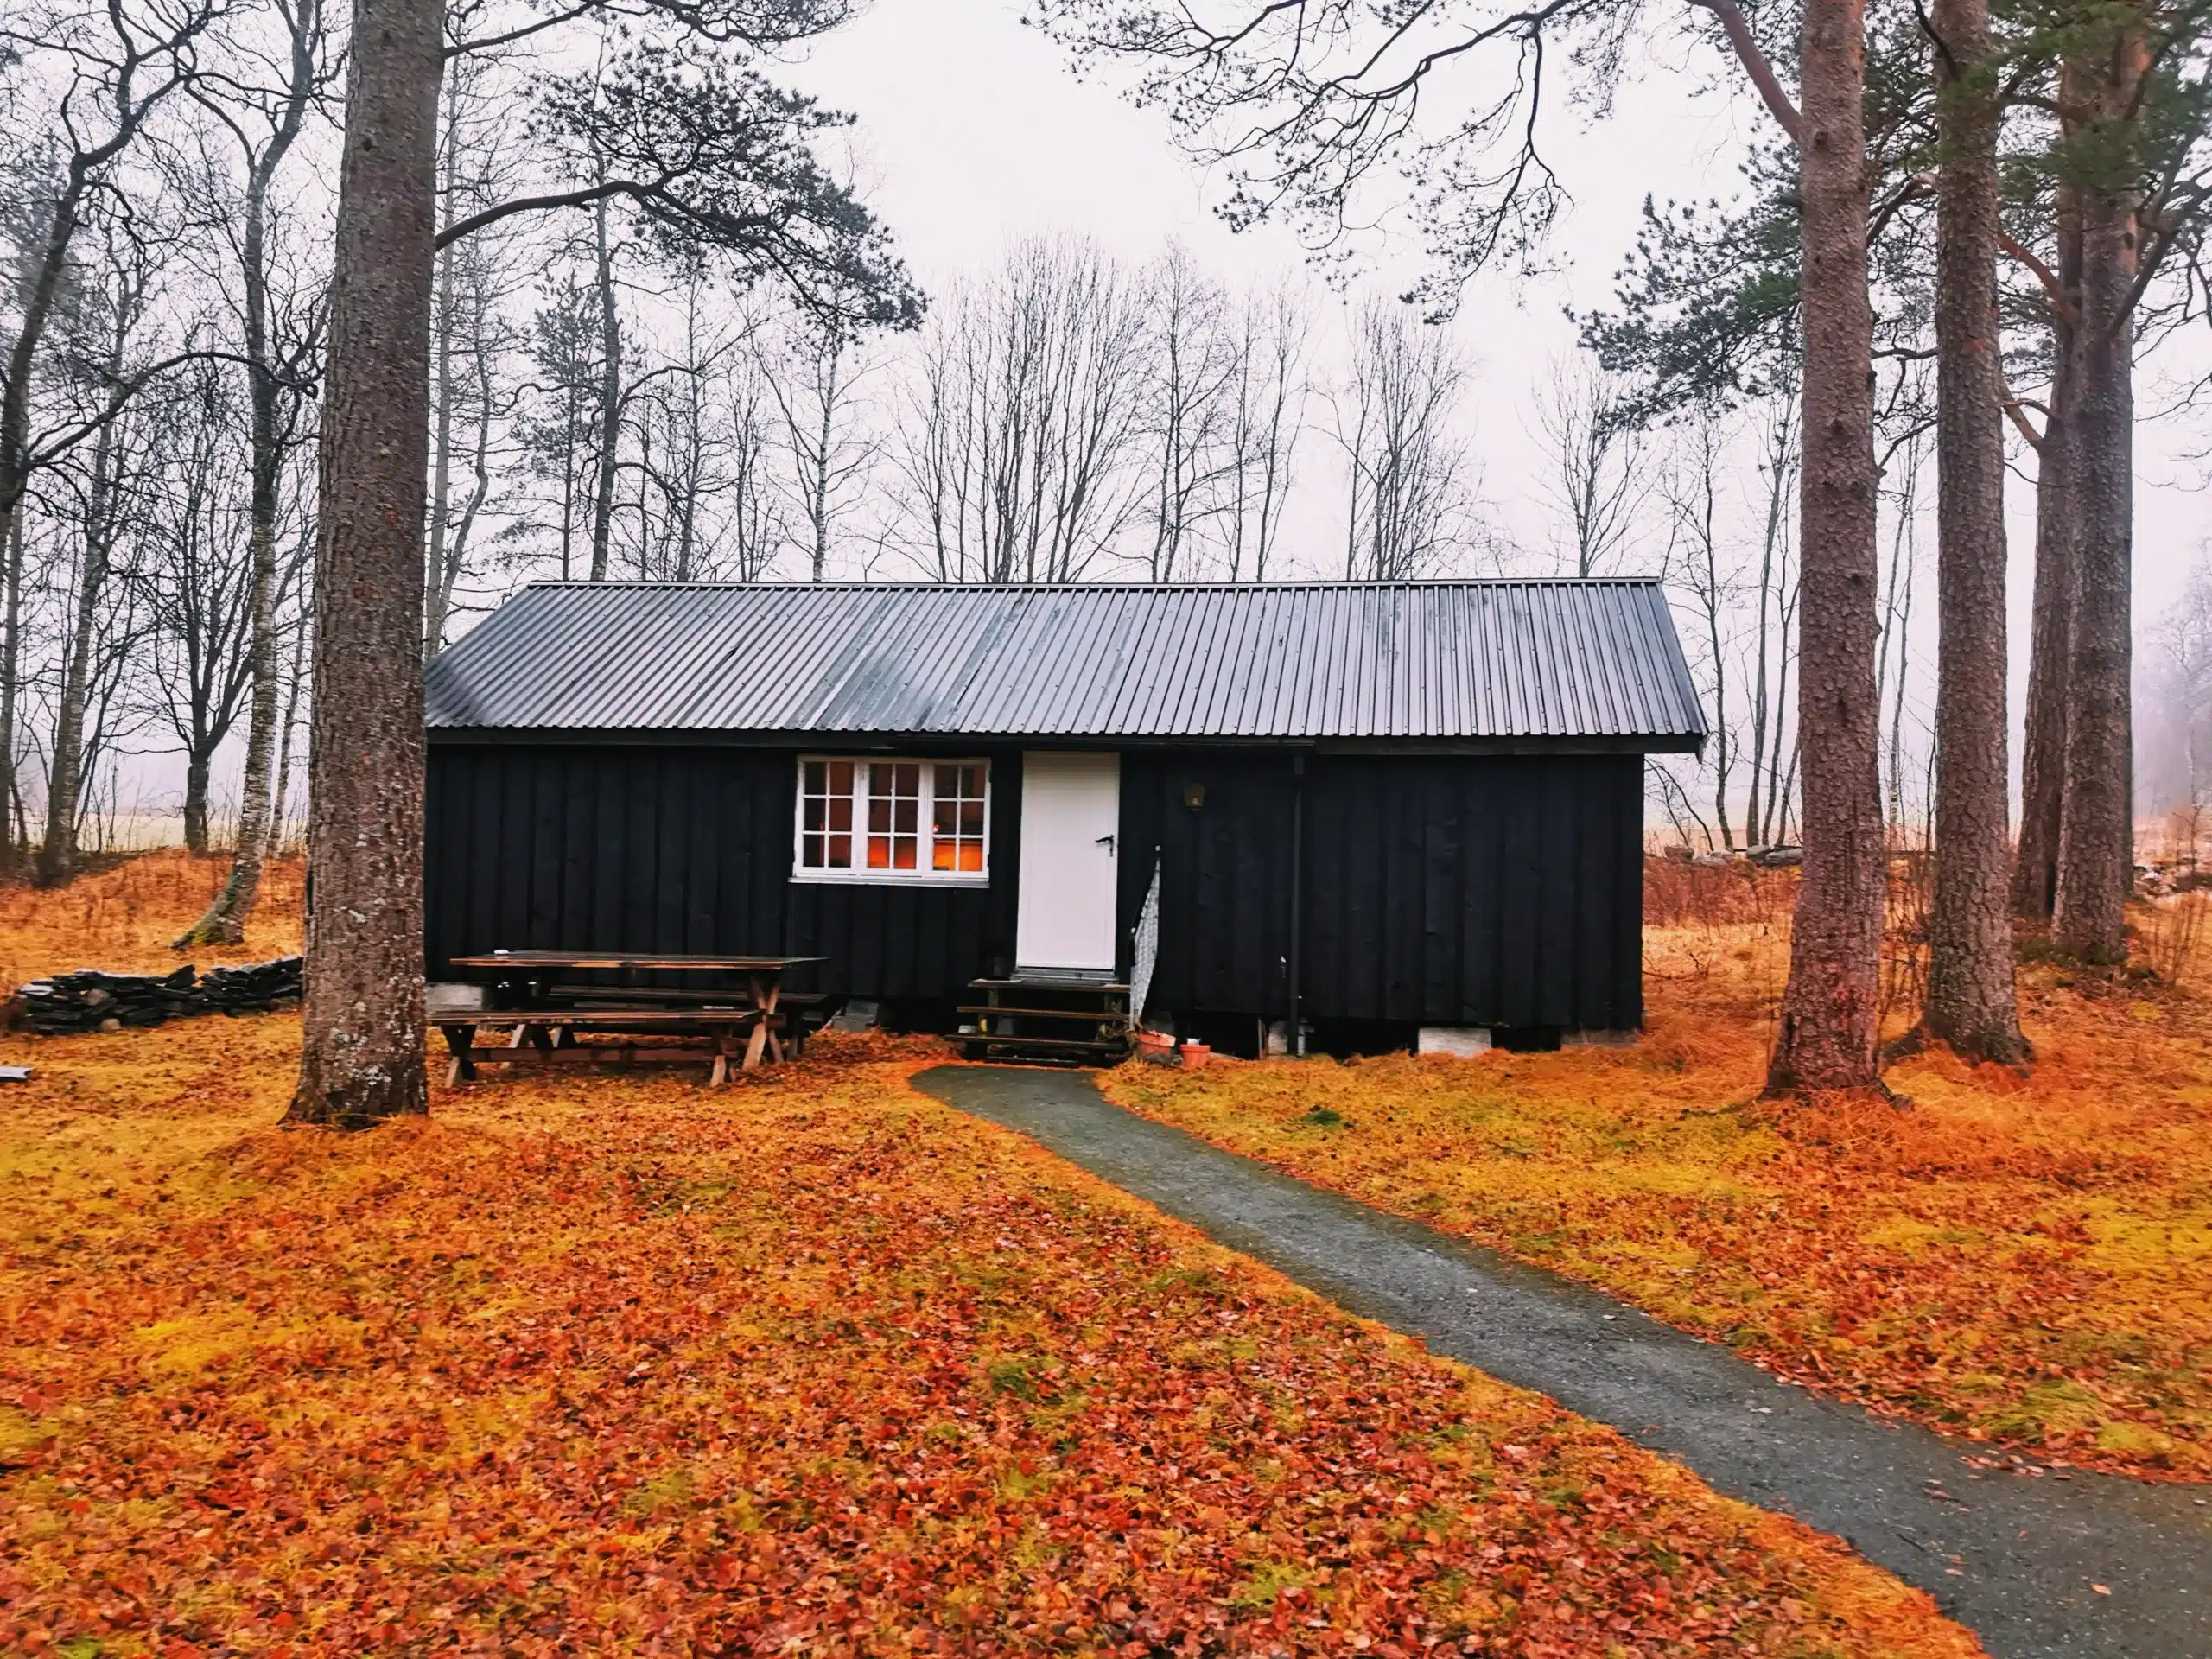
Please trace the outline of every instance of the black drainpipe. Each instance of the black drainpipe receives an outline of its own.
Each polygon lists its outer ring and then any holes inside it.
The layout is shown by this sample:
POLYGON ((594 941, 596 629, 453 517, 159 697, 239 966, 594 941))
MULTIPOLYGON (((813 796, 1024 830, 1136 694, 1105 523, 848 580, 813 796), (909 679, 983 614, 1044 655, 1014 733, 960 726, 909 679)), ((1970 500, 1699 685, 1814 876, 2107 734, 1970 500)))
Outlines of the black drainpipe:
POLYGON ((1303 787, 1305 777, 1305 756, 1301 752, 1293 757, 1288 958, 1289 1036, 1291 1053, 1302 1058, 1306 1052, 1301 1003, 1302 861, 1303 787))

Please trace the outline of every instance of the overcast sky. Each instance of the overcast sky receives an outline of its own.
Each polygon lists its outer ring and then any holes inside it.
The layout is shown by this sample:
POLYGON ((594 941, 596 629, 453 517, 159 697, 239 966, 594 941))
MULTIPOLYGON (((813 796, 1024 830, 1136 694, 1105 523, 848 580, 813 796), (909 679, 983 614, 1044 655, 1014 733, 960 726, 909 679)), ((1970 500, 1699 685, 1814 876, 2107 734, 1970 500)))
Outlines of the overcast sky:
MULTIPOLYGON (((1280 231, 1230 234, 1210 212, 1222 188, 1173 151, 1160 113, 1130 109, 1107 83, 1078 81, 1052 44, 1020 25, 1019 7, 1004 0, 876 0, 869 11, 818 48, 793 78, 860 117, 859 143, 878 202, 925 282, 990 260, 1013 238, 1033 232, 1084 232, 1136 258, 1178 236, 1222 275, 1243 278, 1298 265, 1299 249, 1280 231)), ((1535 284, 1488 280, 1469 293, 1457 332, 1482 372, 1476 439, 1491 498, 1525 546, 1544 546, 1549 519, 1533 486, 1541 459, 1529 437, 1532 390, 1550 359, 1573 344, 1563 306, 1605 301, 1647 193, 1678 198, 1732 195, 1746 124, 1765 118, 1751 99, 1711 92, 1719 67, 1690 46, 1656 44, 1647 74, 1618 92, 1610 118, 1596 124, 1563 109, 1549 149, 1576 201, 1554 236, 1560 273, 1535 284)), ((2194 340, 2145 368, 2139 404, 2138 623, 2161 613, 2205 541, 2200 480, 2206 426, 2196 419, 2151 420, 2159 383, 2195 363, 2200 373, 2212 356, 2194 340)), ((2014 489, 2014 612, 2024 623, 2032 543, 2032 492, 2022 482, 2014 489)), ((1403 240, 1373 247, 1379 281, 1401 284, 1415 268, 1415 251, 1403 240)))
MULTIPOLYGON (((855 142, 869 191, 926 286, 995 260, 1013 239, 1033 232, 1084 232, 1134 259, 1148 258, 1177 237, 1220 276, 1240 283, 1300 268, 1300 251, 1279 230, 1230 234, 1211 212, 1223 189, 1173 151, 1160 114, 1128 108, 1109 84, 1078 81, 1052 43, 1022 27, 1011 0, 877 0, 800 64, 774 72, 859 117, 855 142)), ((1553 546, 1554 520, 1542 499, 1531 395, 1549 364, 1573 346, 1563 308, 1605 302, 1647 193, 1675 199, 1732 196, 1745 134, 1767 118, 1697 46, 1662 41, 1640 56, 1647 67, 1600 124, 1561 109, 1546 146, 1575 200, 1554 234, 1558 272, 1532 283, 1491 278, 1469 291, 1455 332, 1479 373, 1472 435, 1489 500, 1513 539, 1532 551, 1553 546)), ((2163 613, 2206 543, 2202 487, 2209 423, 2194 416, 2156 418, 2160 387, 2212 370, 2212 341, 2195 339, 2168 347, 2139 375, 2136 615, 2139 631, 2163 613)), ((2031 482, 2016 478, 2012 496, 2013 702, 2022 698, 2033 531, 2031 482)), ((1370 246, 1372 281, 1395 291, 1419 270, 1417 249, 1402 238, 1370 246)), ((127 794, 149 801, 173 793, 181 775, 172 755, 140 761, 127 794)), ((1924 669, 1932 636, 1932 603, 1916 616, 1915 655, 1924 669)), ((236 754, 230 754, 220 789, 235 791, 236 754)), ((1318 445, 1300 466, 1325 465, 1318 445)))

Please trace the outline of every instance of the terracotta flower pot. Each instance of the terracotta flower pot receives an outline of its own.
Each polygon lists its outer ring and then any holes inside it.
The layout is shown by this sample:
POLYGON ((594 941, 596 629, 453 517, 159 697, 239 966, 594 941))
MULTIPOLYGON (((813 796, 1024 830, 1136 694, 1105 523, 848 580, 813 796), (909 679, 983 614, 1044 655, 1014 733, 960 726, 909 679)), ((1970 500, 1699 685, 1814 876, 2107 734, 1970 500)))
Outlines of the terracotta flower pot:
POLYGON ((1175 1044, 1173 1037, 1167 1033, 1148 1030, 1140 1030, 1137 1034, 1137 1054, 1140 1058, 1157 1065, 1173 1065, 1175 1061, 1175 1044))
POLYGON ((1211 1052, 1210 1046, 1201 1042, 1185 1040, 1180 1048, 1181 1064, 1185 1069, 1197 1069, 1206 1065, 1211 1058, 1211 1052))

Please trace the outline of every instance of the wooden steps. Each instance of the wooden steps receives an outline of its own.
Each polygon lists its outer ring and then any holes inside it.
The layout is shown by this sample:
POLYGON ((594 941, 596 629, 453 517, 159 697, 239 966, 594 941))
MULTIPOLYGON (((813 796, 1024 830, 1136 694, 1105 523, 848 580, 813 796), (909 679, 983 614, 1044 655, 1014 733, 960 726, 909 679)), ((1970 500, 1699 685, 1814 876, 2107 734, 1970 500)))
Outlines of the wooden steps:
POLYGON ((1067 1065, 1113 1065, 1127 1058, 1134 1045, 1126 984, 1035 979, 974 980, 969 988, 979 999, 957 1009, 974 1027, 963 1027, 959 1038, 967 1058, 1023 1061, 1067 1065))

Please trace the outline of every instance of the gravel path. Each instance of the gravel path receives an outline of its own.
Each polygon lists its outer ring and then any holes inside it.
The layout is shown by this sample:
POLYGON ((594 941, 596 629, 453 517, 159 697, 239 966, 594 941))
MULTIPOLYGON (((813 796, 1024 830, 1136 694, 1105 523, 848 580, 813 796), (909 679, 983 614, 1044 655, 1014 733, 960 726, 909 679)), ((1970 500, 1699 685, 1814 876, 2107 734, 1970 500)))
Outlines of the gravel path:
POLYGON ((1931 1594, 1999 1659, 2206 1659, 2212 1655, 2212 1510, 2206 1489, 2075 1472, 2070 1479, 1984 1472, 1963 1461, 1971 1446, 1784 1385, 1723 1347, 1683 1334, 1594 1290, 1325 1192, 1108 1103, 1084 1073, 1007 1067, 944 1066, 920 1074, 918 1086, 955 1108, 1005 1126, 1359 1314, 1424 1339, 1430 1348, 1552 1399, 1692 1468, 1715 1490, 1802 1519, 1931 1594))

